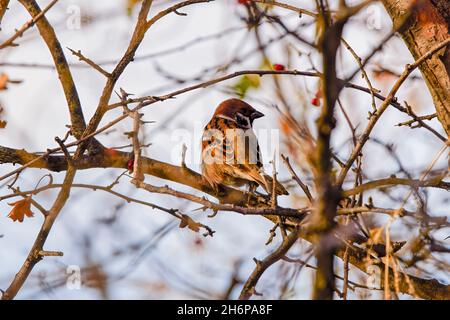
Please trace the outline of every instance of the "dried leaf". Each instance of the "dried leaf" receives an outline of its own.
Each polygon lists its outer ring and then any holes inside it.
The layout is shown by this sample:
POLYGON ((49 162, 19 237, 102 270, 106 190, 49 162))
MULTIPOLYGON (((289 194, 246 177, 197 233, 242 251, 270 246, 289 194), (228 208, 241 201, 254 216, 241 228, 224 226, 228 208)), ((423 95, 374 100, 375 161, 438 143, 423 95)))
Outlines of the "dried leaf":
POLYGON ((23 222, 25 216, 29 217, 33 217, 33 214, 31 210, 31 196, 28 196, 28 197, 22 200, 13 203, 9 203, 10 206, 13 206, 13 208, 9 214, 8 217, 15 221, 23 222))
POLYGON ((198 232, 202 226, 202 224, 198 223, 188 216, 183 214, 181 219, 179 227, 182 228, 183 228, 187 227, 193 231, 198 232))
POLYGON ((116 149, 112 148, 106 148, 104 151, 106 155, 110 156, 111 157, 117 156, 118 155, 118 151, 116 149))
POLYGON ((372 69, 372 73, 375 80, 381 83, 382 82, 390 81, 391 80, 397 77, 398 77, 398 75, 392 71, 382 67, 383 66, 377 66, 376 68, 372 69))
POLYGON ((131 131, 127 132, 122 133, 127 136, 127 138, 131 139, 132 138, 135 136, 135 132, 134 131, 131 131))
POLYGON ((292 132, 292 128, 291 124, 286 117, 280 117, 279 120, 279 124, 282 131, 286 136, 290 135, 292 132))
POLYGON ((7 74, 3 73, 1 73, 0 76, 0 92, 1 90, 5 90, 7 89, 7 85, 9 78, 7 74))
MULTIPOLYGON (((1 120, 0 121, 0 129, 2 129, 6 127, 7 123, 7 121, 1 120)), ((2 107, 2 106, 0 106, 0 117, 3 112, 4 110, 2 107)))

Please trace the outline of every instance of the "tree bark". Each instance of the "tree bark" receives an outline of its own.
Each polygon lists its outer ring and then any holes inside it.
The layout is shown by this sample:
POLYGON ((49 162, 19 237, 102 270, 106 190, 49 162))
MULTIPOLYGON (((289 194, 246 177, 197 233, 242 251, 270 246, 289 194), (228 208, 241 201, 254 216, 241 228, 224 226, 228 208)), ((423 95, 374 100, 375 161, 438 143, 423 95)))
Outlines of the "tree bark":
MULTIPOLYGON (((9 3, 9 0, 0 0, 0 25, 2 20, 2 19, 5 13, 6 13, 7 7, 9 3)), ((1 26, 0 29, 1 31, 1 26)))
MULTIPOLYGON (((391 18, 395 27, 401 25, 408 15, 412 14, 407 24, 402 28, 399 31, 403 39, 414 58, 417 59, 435 45, 449 38, 450 22, 450 2, 447 0, 424 0, 420 1, 412 0, 381 0, 391 18)), ((432 58, 421 64, 420 70, 425 80, 432 97, 436 110, 438 118, 448 136, 450 133, 450 46, 447 46, 432 58)))

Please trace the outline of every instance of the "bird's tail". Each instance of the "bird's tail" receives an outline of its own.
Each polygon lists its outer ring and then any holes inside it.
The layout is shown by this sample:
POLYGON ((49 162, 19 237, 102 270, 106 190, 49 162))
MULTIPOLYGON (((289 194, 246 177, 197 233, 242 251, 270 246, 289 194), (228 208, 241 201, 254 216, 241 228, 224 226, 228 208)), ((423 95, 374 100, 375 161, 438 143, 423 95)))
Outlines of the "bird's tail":
MULTIPOLYGON (((263 175, 264 183, 260 185, 263 187, 268 194, 272 194, 273 190, 273 178, 268 175, 265 174, 263 175)), ((277 195, 287 195, 289 194, 282 184, 277 181, 276 180, 275 191, 277 195)))

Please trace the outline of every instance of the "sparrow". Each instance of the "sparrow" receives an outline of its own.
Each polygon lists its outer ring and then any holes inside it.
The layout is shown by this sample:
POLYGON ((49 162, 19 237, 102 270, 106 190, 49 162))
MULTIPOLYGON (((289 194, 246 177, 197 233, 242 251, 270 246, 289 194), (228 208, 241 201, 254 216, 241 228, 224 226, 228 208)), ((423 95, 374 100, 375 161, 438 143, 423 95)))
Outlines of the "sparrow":
MULTIPOLYGON (((253 121, 264 116, 264 114, 256 110, 250 105, 242 100, 233 98, 226 100, 219 104, 210 120, 204 129, 202 137, 202 175, 211 186, 217 191, 220 184, 236 187, 248 185, 250 191, 254 191, 259 184, 268 194, 273 194, 273 179, 263 172, 262 158, 257 138, 253 130, 253 121)), ((284 187, 277 180, 275 188, 276 195, 287 195, 288 193, 284 187)))

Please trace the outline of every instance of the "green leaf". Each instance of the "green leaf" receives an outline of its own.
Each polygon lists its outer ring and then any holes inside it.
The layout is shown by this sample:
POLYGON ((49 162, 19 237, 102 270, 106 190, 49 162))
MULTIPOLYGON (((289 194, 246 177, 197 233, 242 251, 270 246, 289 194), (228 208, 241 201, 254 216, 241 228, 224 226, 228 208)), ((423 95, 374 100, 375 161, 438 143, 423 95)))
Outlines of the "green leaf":
POLYGON ((142 1, 140 0, 128 0, 127 3, 126 9, 127 11, 127 15, 130 16, 132 15, 133 9, 136 5, 137 4, 142 1))
POLYGON ((236 92, 240 97, 240 98, 244 98, 248 90, 252 88, 255 89, 259 88, 261 83, 259 75, 243 75, 233 87, 236 92))

